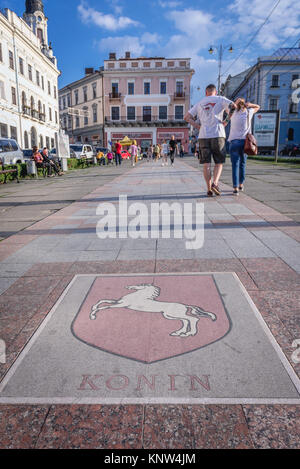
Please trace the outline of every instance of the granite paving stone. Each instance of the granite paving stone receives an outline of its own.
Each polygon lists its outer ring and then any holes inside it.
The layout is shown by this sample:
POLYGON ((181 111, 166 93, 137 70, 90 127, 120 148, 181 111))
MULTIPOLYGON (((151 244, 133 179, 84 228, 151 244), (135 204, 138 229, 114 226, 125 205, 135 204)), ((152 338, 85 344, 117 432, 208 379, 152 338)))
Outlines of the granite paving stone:
MULTIPOLYGON (((11 192, 7 199, 11 205, 7 221, 1 222, 0 236, 7 238, 0 243, 0 339, 6 340, 6 363, 0 366, 0 384, 40 326, 44 327, 51 311, 68 291, 76 275, 164 274, 235 272, 242 286, 249 294, 273 340, 296 376, 300 377, 300 363, 293 360, 296 350, 293 342, 300 339, 299 306, 300 278, 300 260, 299 197, 295 194, 288 198, 285 192, 290 190, 285 174, 277 168, 261 167, 257 171, 248 161, 249 173, 245 192, 237 199, 232 196, 230 165, 225 165, 221 185, 223 196, 206 199, 205 184, 196 158, 177 160, 173 169, 142 162, 133 169, 128 165, 121 168, 94 168, 70 173, 62 178, 49 181, 35 181, 34 187, 26 182, 18 187, 8 186, 11 192), (100 203, 109 202, 117 207, 119 194, 128 194, 128 203, 144 202, 150 213, 151 203, 202 203, 204 207, 204 246, 200 249, 187 251, 184 240, 148 239, 98 239, 95 228, 100 218, 95 213, 100 203), (273 187, 279 187, 272 195, 267 186, 273 187)), ((256 449, 299 449, 299 406, 288 404, 201 404, 193 405, 168 403, 162 404, 124 405, 121 401, 113 405, 54 404, 50 405, 0 405, 0 448, 22 448, 133 449, 138 448, 157 449, 256 449)), ((226 339, 228 353, 232 358, 249 343, 230 344, 226 339)), ((131 367, 122 370, 120 359, 115 359, 115 376, 130 374, 131 367)), ((181 371, 169 361, 164 373, 174 376, 181 371)), ((297 173, 286 170, 289 178, 299 182, 297 173)), ((205 373, 206 365, 199 360, 199 373, 205 373)), ((243 322, 243 303, 236 306, 243 322)), ((92 372, 102 373, 99 362, 92 372)), ((234 299, 222 296, 227 305, 234 299)), ((261 367, 268 357, 262 355, 261 367)))

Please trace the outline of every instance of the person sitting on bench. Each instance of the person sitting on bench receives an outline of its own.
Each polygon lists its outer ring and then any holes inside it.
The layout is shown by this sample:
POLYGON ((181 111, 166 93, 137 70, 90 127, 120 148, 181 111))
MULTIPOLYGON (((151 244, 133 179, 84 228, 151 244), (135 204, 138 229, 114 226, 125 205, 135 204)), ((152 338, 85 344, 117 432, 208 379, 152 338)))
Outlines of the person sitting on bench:
POLYGON ((36 146, 34 147, 33 148, 33 158, 36 164, 37 169, 41 168, 44 169, 46 168, 47 170, 47 175, 48 177, 52 177, 55 175, 52 175, 52 167, 50 163, 46 162, 36 146))
POLYGON ((44 147, 43 152, 42 150, 42 155, 44 162, 45 163, 49 163, 51 167, 58 176, 62 176, 62 174, 63 174, 55 161, 49 158, 49 155, 47 147, 44 147))

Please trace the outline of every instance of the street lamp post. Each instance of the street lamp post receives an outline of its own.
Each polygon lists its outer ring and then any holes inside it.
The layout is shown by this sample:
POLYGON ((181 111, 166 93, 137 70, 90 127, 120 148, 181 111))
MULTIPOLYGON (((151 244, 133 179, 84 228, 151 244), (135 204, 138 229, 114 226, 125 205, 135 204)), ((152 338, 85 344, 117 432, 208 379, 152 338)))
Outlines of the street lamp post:
POLYGON ((217 50, 218 54, 218 94, 220 94, 221 88, 221 78, 222 62, 225 51, 225 49, 230 48, 227 50, 231 53, 233 52, 233 48, 232 45, 228 45, 224 46, 222 44, 218 46, 211 46, 208 52, 211 54, 213 54, 214 50, 217 50))

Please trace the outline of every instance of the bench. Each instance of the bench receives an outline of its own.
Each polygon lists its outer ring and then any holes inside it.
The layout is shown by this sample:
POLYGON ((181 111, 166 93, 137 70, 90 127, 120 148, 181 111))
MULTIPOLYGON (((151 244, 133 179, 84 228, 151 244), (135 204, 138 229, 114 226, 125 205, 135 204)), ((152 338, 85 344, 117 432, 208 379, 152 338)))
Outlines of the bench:
POLYGON ((8 183, 7 182, 7 176, 10 174, 16 174, 17 183, 19 183, 18 171, 18 167, 15 165, 9 165, 11 166, 15 166, 15 168, 13 169, 5 169, 4 163, 2 162, 0 162, 0 175, 4 174, 4 184, 8 183))

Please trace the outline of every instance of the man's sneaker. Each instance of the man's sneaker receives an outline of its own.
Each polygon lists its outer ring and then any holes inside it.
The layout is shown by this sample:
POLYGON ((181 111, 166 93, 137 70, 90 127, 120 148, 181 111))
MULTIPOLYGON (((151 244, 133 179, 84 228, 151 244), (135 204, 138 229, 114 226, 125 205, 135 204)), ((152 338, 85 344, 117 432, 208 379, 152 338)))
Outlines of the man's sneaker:
POLYGON ((221 194, 221 192, 218 186, 213 183, 212 186, 212 191, 218 196, 222 195, 221 194))
POLYGON ((239 190, 240 192, 244 192, 244 186, 240 185, 242 186, 239 186, 239 190))
POLYGON ((209 197, 213 197, 213 193, 211 190, 207 192, 207 196, 209 197))
POLYGON ((240 195, 239 194, 239 190, 238 189, 234 189, 233 191, 233 195, 236 196, 240 195))

